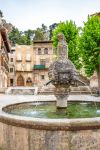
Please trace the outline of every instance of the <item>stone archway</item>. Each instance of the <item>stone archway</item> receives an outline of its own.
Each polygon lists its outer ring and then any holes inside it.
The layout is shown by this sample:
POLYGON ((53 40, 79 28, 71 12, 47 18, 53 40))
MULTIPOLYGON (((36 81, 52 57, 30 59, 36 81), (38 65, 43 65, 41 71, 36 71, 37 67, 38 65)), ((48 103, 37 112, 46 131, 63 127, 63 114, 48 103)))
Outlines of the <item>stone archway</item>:
POLYGON ((28 77, 26 81, 26 86, 32 86, 32 81, 30 77, 28 77))
POLYGON ((17 79, 17 86, 24 86, 24 79, 22 75, 20 75, 17 79))

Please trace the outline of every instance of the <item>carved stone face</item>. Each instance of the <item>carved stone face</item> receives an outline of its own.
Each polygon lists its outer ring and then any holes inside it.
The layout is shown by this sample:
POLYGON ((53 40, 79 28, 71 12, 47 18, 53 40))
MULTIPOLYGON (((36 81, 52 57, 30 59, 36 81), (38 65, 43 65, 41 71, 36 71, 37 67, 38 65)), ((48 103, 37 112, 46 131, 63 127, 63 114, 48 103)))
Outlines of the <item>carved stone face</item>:
POLYGON ((70 85, 75 83, 76 85, 76 81, 75 79, 77 78, 77 74, 75 69, 73 65, 70 61, 71 60, 58 60, 54 62, 49 69, 49 76, 50 80, 53 80, 53 84, 57 86, 57 85, 66 86, 70 85))

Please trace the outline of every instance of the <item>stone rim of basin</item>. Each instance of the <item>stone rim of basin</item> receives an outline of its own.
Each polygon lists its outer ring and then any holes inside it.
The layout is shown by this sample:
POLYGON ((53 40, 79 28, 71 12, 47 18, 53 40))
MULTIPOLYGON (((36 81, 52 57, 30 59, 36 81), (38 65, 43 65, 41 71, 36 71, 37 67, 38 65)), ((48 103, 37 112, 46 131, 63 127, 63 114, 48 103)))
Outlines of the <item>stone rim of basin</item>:
MULTIPOLYGON (((74 131, 81 130, 96 129, 100 129, 100 117, 89 118, 85 118, 69 119, 52 119, 36 118, 20 116, 9 114, 1 110, 5 109, 4 108, 9 106, 10 105, 6 105, 2 107, 1 106, 0 117, 0 122, 10 125, 21 127, 33 129, 46 130, 59 130, 74 131)), ((19 103, 15 103, 13 104, 9 104, 12 105, 17 104, 19 103)))

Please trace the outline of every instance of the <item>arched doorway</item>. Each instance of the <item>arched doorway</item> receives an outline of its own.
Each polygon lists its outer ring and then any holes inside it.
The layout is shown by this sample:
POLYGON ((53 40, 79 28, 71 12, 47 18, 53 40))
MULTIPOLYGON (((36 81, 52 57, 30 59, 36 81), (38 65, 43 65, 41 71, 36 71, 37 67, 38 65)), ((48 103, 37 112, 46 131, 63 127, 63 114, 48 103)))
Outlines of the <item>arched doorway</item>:
POLYGON ((24 86, 24 80, 23 76, 20 75, 17 79, 17 86, 24 86))
POLYGON ((30 77, 28 77, 26 81, 26 86, 32 86, 32 81, 30 77))

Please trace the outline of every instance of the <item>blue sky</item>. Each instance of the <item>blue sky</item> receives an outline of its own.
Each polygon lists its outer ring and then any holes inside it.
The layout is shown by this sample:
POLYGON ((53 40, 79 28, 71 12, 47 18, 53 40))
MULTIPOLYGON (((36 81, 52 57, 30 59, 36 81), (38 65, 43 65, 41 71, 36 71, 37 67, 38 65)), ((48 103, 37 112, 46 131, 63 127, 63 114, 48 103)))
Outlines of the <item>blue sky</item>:
POLYGON ((87 16, 96 12, 99 12, 100 10, 100 0, 0 0, 0 9, 3 11, 4 17, 8 22, 10 22, 18 28, 20 29, 18 30, 36 29, 36 28, 41 26, 42 22, 43 23, 48 26, 52 24, 52 23, 69 20, 71 19, 71 20, 75 21, 75 22, 78 26, 82 26, 83 22, 87 20, 87 16))

